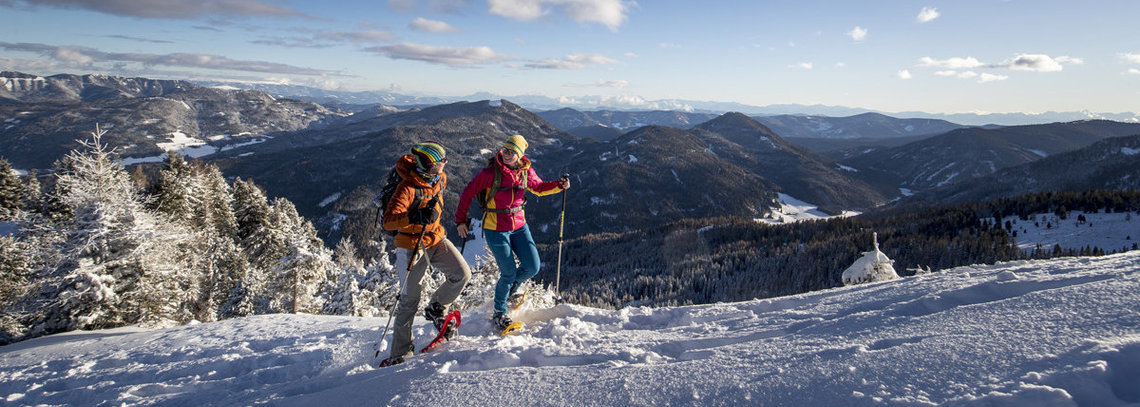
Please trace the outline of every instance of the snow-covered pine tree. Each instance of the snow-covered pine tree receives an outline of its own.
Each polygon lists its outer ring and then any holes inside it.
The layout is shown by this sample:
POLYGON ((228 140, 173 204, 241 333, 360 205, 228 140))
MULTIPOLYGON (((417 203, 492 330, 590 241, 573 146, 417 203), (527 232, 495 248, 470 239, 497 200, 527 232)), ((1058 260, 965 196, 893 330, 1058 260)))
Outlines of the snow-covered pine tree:
POLYGON ((326 283, 328 270, 335 267, 332 261, 331 253, 317 236, 315 227, 297 213, 295 206, 288 199, 278 198, 271 203, 268 222, 270 233, 269 244, 283 246, 285 252, 268 271, 267 288, 269 309, 273 312, 294 312, 319 313, 323 305, 318 294, 326 283))
POLYGON ((20 181, 19 177, 7 160, 0 158, 0 221, 6 221, 16 219, 23 208, 24 186, 20 181))
POLYGON ((365 268, 366 272, 359 285, 360 289, 360 306, 363 316, 375 316, 389 311, 395 303, 395 299, 397 294, 395 288, 398 283, 396 270, 388 259, 386 240, 371 240, 369 243, 379 255, 373 262, 365 268))
POLYGON ((201 220, 193 226, 214 230, 217 235, 237 240, 237 223, 234 211, 234 200, 231 188, 226 182, 222 173, 215 165, 204 165, 199 170, 196 179, 198 187, 202 192, 204 198, 199 200, 199 205, 196 211, 201 215, 195 218, 201 220))
POLYGON ((43 201, 41 193, 41 186, 38 179, 38 175, 33 169, 25 178, 23 204, 26 211, 30 213, 42 213, 43 209, 43 201))
POLYGON ((359 316, 360 307, 358 302, 360 298, 359 285, 362 278, 361 274, 364 268, 363 262, 356 257, 356 249, 350 238, 344 237, 338 243, 334 250, 335 271, 327 276, 328 283, 321 295, 324 299, 323 313, 333 315, 350 315, 359 316))
POLYGON ((183 156, 175 152, 168 152, 168 156, 164 162, 164 168, 160 170, 158 179, 154 185, 151 194, 153 198, 152 207, 169 216, 174 220, 188 224, 193 214, 193 210, 200 198, 195 190, 194 174, 190 164, 185 161, 183 156))
POLYGON ((183 227, 169 222, 145 209, 125 170, 112 158, 114 153, 100 142, 104 133, 97 128, 91 141, 83 143, 85 151, 74 150, 56 167, 66 170, 57 174, 55 201, 74 215, 59 222, 57 228, 65 239, 59 250, 61 258, 57 264, 47 264, 40 273, 41 281, 31 307, 36 312, 31 317, 31 334, 35 336, 74 329, 97 329, 133 324, 161 325, 170 322, 185 322, 190 317, 184 306, 193 300, 192 277, 187 272, 194 251, 179 246, 189 233, 183 227))
POLYGON ((269 225, 270 209, 268 200, 264 192, 251 181, 246 181, 236 178, 233 185, 234 212, 237 228, 237 238, 239 244, 247 254, 251 264, 263 270, 267 270, 274 266, 277 261, 286 254, 283 239, 274 242, 269 225))

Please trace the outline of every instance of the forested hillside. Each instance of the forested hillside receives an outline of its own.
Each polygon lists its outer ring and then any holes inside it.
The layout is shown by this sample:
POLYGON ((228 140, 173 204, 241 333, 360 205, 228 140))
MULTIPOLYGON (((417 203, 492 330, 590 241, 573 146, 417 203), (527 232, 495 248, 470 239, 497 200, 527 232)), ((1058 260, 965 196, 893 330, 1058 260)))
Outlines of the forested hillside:
MULTIPOLYGON (((977 204, 930 208, 917 211, 863 215, 858 217, 771 226, 740 218, 683 219, 654 228, 619 234, 593 234, 564 243, 560 290, 570 302, 606 307, 619 307, 632 304, 659 306, 733 301, 789 295, 840 286, 841 272, 872 246, 872 233, 878 233, 881 250, 896 262, 894 267, 902 274, 913 274, 916 268, 937 270, 964 265, 1030 258, 1112 253, 1112 249, 1092 248, 1088 249, 1050 247, 1028 253, 1018 249, 1013 235, 992 219, 1015 215, 1026 218, 1039 213, 1066 213, 1073 210, 1140 213, 1140 191, 1092 191, 1038 194, 977 204)), ((556 243, 543 247, 543 259, 556 259, 556 243)), ((555 267, 547 266, 540 277, 549 282, 555 281, 555 267)))

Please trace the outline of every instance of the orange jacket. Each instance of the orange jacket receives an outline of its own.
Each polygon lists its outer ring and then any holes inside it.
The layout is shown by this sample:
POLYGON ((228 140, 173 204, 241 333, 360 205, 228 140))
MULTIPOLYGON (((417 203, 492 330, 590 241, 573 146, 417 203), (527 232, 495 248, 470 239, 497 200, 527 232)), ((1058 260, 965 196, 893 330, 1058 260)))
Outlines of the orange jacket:
POLYGON ((397 161, 396 170, 402 180, 394 192, 382 219, 382 226, 388 230, 397 230, 395 241, 397 247, 412 250, 417 248, 419 237, 424 228, 419 225, 409 223, 408 216, 409 211, 427 206, 433 194, 440 197, 437 203, 437 209, 441 215, 435 222, 426 226, 427 231, 424 235, 424 248, 432 247, 446 238, 446 233, 439 221, 442 217, 443 205, 441 192, 446 188, 447 180, 446 174, 441 173, 438 181, 432 184, 419 175, 414 169, 415 163, 413 154, 406 154, 397 161), (416 196, 415 188, 421 188, 423 197, 416 208, 410 208, 416 196))
POLYGON ((477 174, 474 178, 464 189, 461 195, 455 218, 457 225, 466 222, 470 204, 479 192, 493 187, 495 172, 501 172, 501 188, 522 187, 521 177, 527 176, 526 191, 519 189, 504 189, 497 191, 488 204, 488 209, 503 209, 518 208, 516 213, 497 213, 485 210, 483 228, 496 231, 511 231, 516 230, 526 224, 524 209, 520 208, 525 201, 525 192, 529 191, 538 196, 550 195, 562 191, 557 181, 544 181, 539 178, 527 157, 520 157, 519 168, 513 169, 503 163, 500 156, 496 155, 490 164, 477 174))

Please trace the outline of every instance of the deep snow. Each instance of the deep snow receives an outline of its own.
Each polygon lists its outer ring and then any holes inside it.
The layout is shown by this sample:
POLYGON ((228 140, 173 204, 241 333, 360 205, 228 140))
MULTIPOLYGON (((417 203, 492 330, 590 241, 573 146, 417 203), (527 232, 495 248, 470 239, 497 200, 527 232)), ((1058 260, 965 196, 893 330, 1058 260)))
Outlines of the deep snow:
MULTIPOLYGON (((820 406, 850 405, 1119 406, 1140 404, 1140 250, 1098 258, 1068 258, 961 267, 931 274, 779 298, 686 307, 604 310, 564 304, 545 309, 523 309, 516 316, 528 324, 520 335, 500 338, 489 333, 486 308, 466 313, 460 336, 436 353, 420 355, 401 366, 374 369, 373 348, 385 319, 303 315, 268 315, 149 331, 133 328, 60 334, 0 347, 0 405, 320 405, 456 405, 787 405, 820 406)), ((430 325, 417 319, 416 336, 419 346, 429 340, 430 325)))

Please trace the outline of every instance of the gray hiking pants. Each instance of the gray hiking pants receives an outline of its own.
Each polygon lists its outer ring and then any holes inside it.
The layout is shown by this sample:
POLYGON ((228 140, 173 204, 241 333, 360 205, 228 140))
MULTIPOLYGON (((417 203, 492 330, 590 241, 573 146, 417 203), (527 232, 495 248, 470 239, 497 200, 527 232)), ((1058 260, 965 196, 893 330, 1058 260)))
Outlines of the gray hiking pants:
MULTIPOLYGON (((392 358, 412 356, 415 350, 412 335, 412 328, 415 316, 419 310, 423 282, 430 266, 434 266, 447 278, 432 295, 429 302, 439 302, 447 310, 458 297, 471 276, 469 267, 459 252, 448 239, 443 239, 440 243, 420 251, 402 290, 402 294, 396 310, 391 352, 392 358)), ((398 277, 402 282, 408 271, 408 262, 412 250, 400 248, 397 252, 395 267, 399 273, 398 277)))

